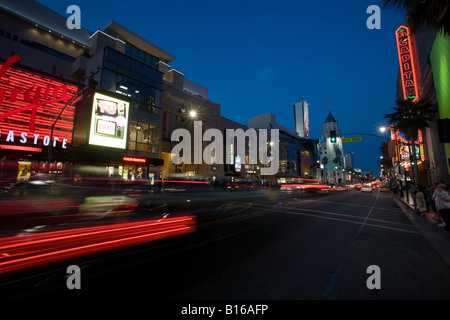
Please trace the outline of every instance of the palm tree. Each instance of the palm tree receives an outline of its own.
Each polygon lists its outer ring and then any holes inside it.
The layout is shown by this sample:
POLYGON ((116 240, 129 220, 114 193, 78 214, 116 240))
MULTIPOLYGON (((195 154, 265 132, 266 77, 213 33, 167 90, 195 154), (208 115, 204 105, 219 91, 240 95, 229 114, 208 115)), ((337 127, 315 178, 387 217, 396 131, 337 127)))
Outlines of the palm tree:
POLYGON ((450 35, 450 4, 448 0, 428 0, 424 1, 414 0, 383 0, 382 5, 383 7, 394 6, 399 10, 406 9, 406 23, 413 34, 420 26, 425 25, 437 31, 437 32, 442 31, 445 35, 450 35))
MULTIPOLYGON (((396 132, 398 130, 404 133, 408 141, 412 142, 417 140, 419 130, 423 131, 425 128, 429 127, 429 122, 435 119, 436 108, 435 105, 423 100, 415 102, 411 100, 396 100, 396 107, 392 108, 396 111, 393 113, 383 115, 396 132)), ((418 174, 416 156, 415 145, 413 149, 410 145, 409 151, 414 163, 415 163, 414 170, 415 177, 418 178, 418 174)))
POLYGON ((389 153, 388 144, 387 142, 383 142, 381 146, 379 148, 382 157, 381 158, 379 162, 380 168, 382 168, 383 172, 385 170, 388 175, 390 174, 390 170, 391 170, 393 166, 391 157, 389 157, 389 153))

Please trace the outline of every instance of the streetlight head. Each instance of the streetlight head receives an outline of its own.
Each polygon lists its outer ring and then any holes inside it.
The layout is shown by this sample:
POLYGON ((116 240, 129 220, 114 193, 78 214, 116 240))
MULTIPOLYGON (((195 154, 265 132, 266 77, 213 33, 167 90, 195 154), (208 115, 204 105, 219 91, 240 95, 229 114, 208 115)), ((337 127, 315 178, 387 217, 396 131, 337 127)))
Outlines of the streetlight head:
POLYGON ((385 128, 387 127, 383 126, 379 128, 380 132, 384 133, 387 129, 385 128))

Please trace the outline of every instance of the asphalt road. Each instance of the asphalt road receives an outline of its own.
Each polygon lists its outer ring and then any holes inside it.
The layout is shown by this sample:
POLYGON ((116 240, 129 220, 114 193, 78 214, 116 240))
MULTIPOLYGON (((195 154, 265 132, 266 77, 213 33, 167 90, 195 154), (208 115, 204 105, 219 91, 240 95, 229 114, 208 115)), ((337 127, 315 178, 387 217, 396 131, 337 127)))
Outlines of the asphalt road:
POLYGON ((417 216, 391 193, 364 193, 355 190, 325 194, 302 194, 272 191, 185 193, 160 196, 162 202, 151 209, 160 208, 163 203, 182 203, 170 209, 198 215, 196 232, 166 239, 115 250, 111 252, 80 258, 2 278, 0 288, 1 297, 15 300, 37 297, 103 297, 144 297, 146 301, 185 301, 248 300, 257 301, 282 300, 450 300, 450 242, 447 236, 423 218, 417 216), (76 264, 81 268, 81 289, 68 290, 66 286, 67 265, 76 264))

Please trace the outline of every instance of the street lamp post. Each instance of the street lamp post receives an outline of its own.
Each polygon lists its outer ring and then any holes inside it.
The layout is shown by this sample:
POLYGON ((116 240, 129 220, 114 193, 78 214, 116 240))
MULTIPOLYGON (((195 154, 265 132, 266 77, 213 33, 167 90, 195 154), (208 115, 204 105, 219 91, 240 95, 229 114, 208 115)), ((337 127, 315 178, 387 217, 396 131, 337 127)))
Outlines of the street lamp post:
MULTIPOLYGON (((179 109, 177 113, 176 124, 176 128, 179 128, 181 119, 195 119, 197 116, 197 112, 194 110, 187 111, 185 108, 184 103, 180 109, 179 109)), ((197 172, 199 175, 199 166, 197 163, 197 172)), ((176 165, 176 173, 178 173, 178 165, 176 165)))
POLYGON ((53 123, 51 127, 50 140, 48 150, 47 159, 47 163, 50 164, 52 157, 53 141, 54 129, 58 120, 59 120, 65 110, 68 105, 72 104, 74 100, 78 98, 85 90, 88 87, 85 87, 85 88, 72 97, 65 105, 62 109, 58 116, 53 123))

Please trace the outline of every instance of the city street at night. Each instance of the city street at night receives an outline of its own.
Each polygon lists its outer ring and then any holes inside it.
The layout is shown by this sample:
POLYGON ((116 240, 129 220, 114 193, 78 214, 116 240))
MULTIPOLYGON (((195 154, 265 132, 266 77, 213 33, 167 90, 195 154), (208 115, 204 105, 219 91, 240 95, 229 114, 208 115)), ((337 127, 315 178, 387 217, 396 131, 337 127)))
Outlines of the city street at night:
MULTIPOLYGON (((23 302, 45 301, 51 305, 39 309, 62 311, 55 306, 100 311, 122 309, 150 319, 254 318, 293 319, 330 312, 336 318, 339 310, 321 305, 333 301, 450 301, 450 1, 364 0, 342 2, 287 0, 172 1, 0 0, 0 300, 3 306, 21 305, 13 312, 38 310, 24 307, 23 302)), ((390 315, 390 308, 350 309, 344 308, 345 315, 390 315)))
POLYGON ((306 193, 263 190, 234 192, 224 191, 211 191, 203 193, 178 193, 165 196, 167 203, 190 198, 190 207, 178 208, 176 214, 196 216, 196 230, 186 234, 129 246, 114 250, 67 260, 33 270, 31 278, 29 270, 2 277, 1 295, 13 299, 39 297, 143 297, 159 300, 296 300, 309 299, 448 299, 450 279, 448 270, 450 259, 450 238, 427 220, 417 215, 395 195, 375 190, 371 193, 352 190, 310 194, 306 193), (66 287, 68 265, 80 265, 82 283, 80 292, 73 292, 66 287), (380 271, 380 289, 369 289, 367 282, 372 273, 368 271, 369 266, 378 266, 380 271), (214 204, 214 209, 205 207, 206 203, 214 204))

